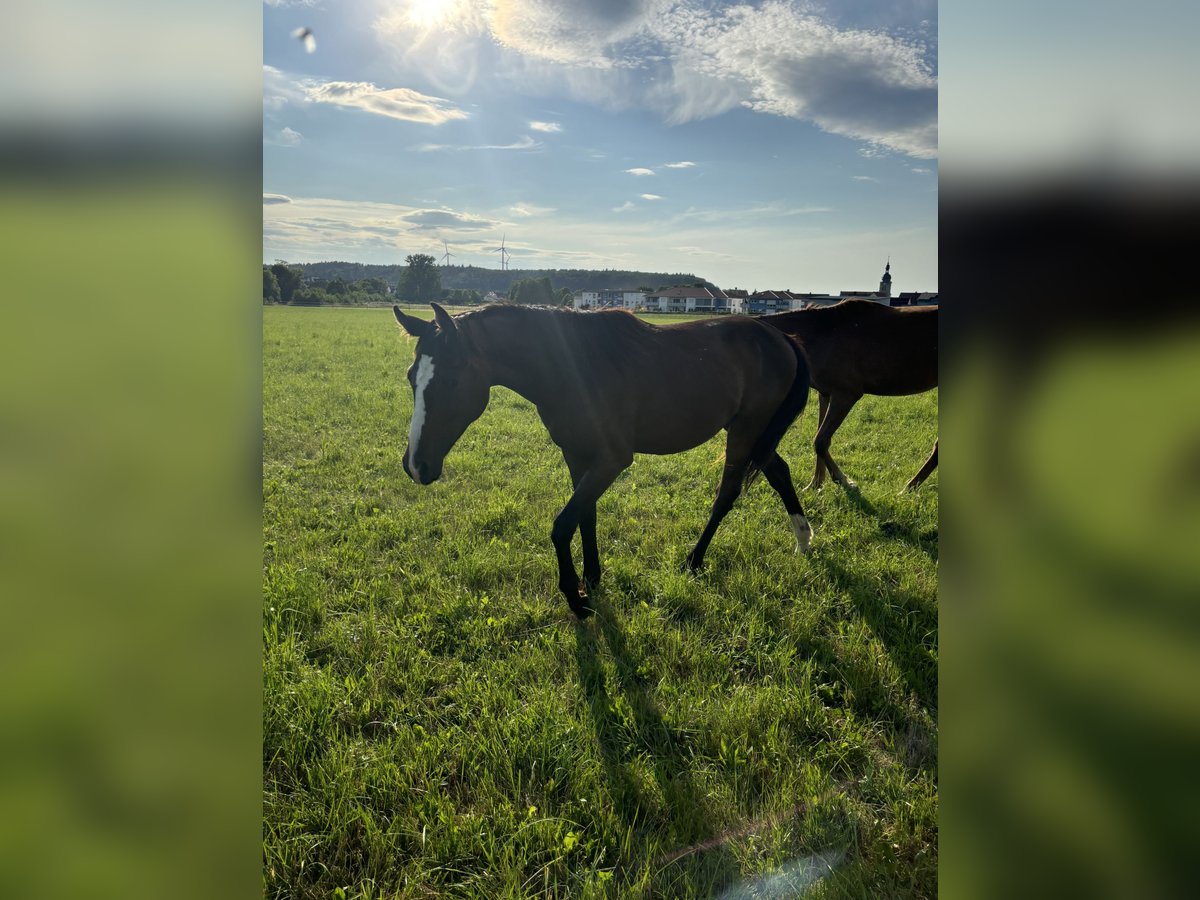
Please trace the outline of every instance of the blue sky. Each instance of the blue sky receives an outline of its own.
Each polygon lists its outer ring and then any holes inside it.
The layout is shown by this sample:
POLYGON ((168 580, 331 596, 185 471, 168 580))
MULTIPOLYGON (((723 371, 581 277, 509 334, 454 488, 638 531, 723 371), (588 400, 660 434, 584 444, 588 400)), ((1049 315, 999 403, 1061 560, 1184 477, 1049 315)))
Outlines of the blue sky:
POLYGON ((447 241, 455 263, 498 266, 495 248, 504 237, 512 268, 609 268, 693 272, 724 287, 827 291, 874 288, 890 255, 896 291, 937 289, 937 39, 935 2, 847 0, 832 7, 792 2, 724 4, 662 0, 398 0, 284 2, 264 4, 264 260, 400 263, 409 252, 442 256, 447 241), (313 29, 317 48, 311 54, 290 34, 301 25, 313 29))

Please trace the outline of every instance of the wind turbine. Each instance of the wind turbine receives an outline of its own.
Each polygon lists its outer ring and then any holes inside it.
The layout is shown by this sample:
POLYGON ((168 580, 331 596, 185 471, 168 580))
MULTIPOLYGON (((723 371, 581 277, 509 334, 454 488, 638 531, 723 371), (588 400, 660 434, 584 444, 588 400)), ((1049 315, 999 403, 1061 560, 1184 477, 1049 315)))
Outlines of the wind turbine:
POLYGON ((502 237, 501 247, 496 248, 492 248, 490 252, 501 252, 501 266, 502 270, 507 270, 508 267, 507 262, 508 257, 512 255, 505 249, 505 243, 506 235, 502 237))
POLYGON ((442 264, 448 266, 449 264, 449 259, 455 254, 451 254, 448 249, 448 244, 445 238, 443 242, 445 249, 445 253, 441 260, 442 264))

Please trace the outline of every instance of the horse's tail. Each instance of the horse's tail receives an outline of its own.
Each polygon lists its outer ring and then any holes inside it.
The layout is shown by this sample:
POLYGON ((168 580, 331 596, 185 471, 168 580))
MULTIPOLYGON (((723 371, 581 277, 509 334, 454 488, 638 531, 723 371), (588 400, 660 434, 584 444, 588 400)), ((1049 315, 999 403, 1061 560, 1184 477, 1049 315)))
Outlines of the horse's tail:
POLYGON ((751 451, 750 462, 744 477, 743 488, 749 487, 761 472, 762 466, 769 461, 787 431, 804 410, 808 400, 810 384, 810 372, 808 362, 800 344, 788 335, 780 332, 787 340, 796 358, 796 369, 795 376, 787 394, 756 441, 751 451))

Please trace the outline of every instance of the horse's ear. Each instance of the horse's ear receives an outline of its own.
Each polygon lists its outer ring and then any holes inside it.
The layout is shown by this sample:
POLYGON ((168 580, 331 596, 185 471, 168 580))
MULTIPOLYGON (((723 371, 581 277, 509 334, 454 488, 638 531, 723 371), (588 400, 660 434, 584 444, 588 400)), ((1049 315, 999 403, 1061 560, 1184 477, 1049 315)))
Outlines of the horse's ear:
POLYGON ((457 326, 452 317, 447 313, 443 307, 436 303, 431 303, 435 316, 435 320, 442 333, 446 336, 447 340, 453 340, 457 338, 458 332, 457 326))
POLYGON ((403 313, 398 305, 393 305, 393 311, 396 319, 408 334, 420 338, 430 333, 434 330, 434 326, 431 322, 403 313))

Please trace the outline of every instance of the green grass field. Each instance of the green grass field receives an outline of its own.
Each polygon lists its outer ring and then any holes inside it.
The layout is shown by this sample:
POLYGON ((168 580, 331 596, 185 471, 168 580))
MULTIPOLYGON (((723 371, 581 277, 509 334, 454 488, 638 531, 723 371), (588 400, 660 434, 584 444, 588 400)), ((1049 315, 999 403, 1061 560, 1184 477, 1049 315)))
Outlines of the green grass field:
MULTIPOLYGON (((264 895, 271 897, 642 897, 791 896, 817 873, 816 897, 930 897, 937 887, 937 667, 938 475, 914 494, 897 494, 928 454, 937 430, 937 392, 910 398, 864 398, 834 439, 834 456, 861 491, 850 495, 834 484, 800 496, 816 533, 811 554, 799 556, 782 503, 761 478, 739 501, 716 535, 701 576, 681 574, 681 563, 705 522, 719 476, 723 435, 683 455, 638 458, 599 502, 598 538, 605 571, 594 617, 578 625, 558 593, 550 523, 571 492, 566 467, 529 403, 505 389, 493 388, 491 405, 449 454, 441 481, 418 487, 401 470, 413 395, 404 377, 414 350, 387 309, 264 309, 264 895)), ((781 447, 799 490, 811 477, 816 395, 781 447)))

